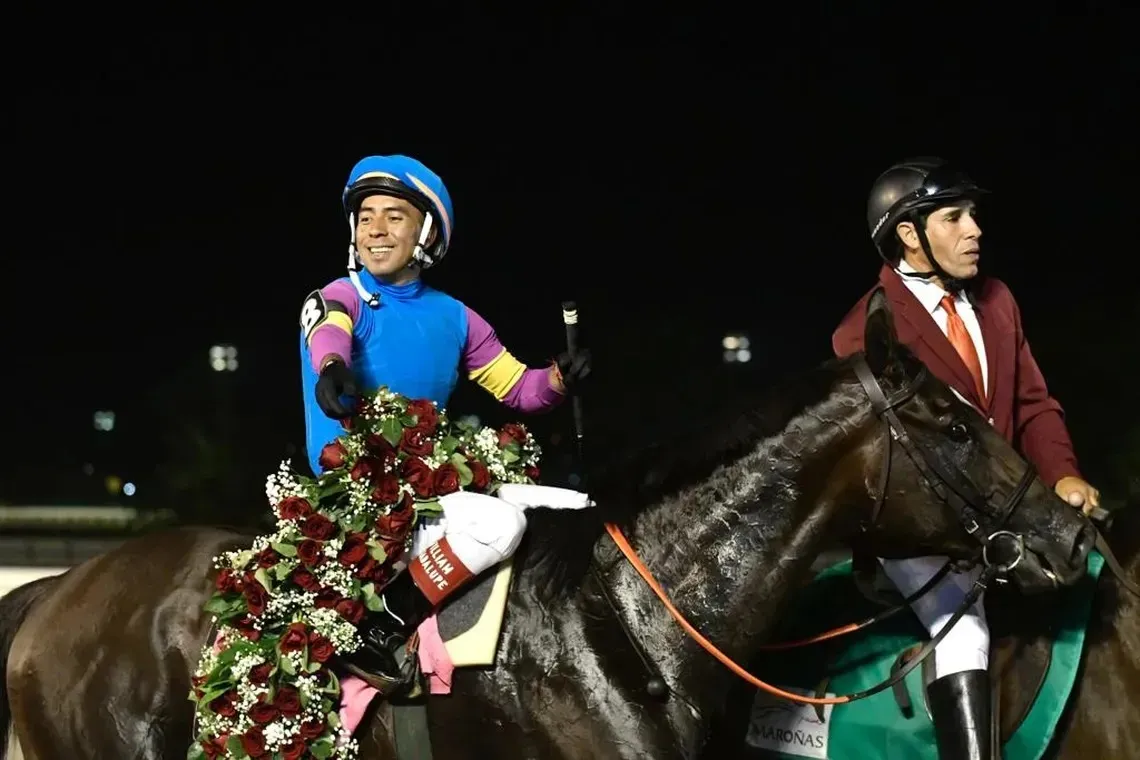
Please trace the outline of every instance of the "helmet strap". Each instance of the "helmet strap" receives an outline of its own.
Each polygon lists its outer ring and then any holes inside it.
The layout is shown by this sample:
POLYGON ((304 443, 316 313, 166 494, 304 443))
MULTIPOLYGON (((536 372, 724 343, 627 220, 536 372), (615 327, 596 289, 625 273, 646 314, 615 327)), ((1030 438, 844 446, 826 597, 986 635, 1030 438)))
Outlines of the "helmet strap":
POLYGON ((425 211, 418 242, 413 251, 413 260, 420 264, 423 269, 430 268, 434 263, 434 259, 427 251, 425 247, 431 231, 433 223, 433 219, 432 215, 429 211, 425 211))
MULTIPOLYGON (((913 224, 920 243, 921 248, 930 267, 930 271, 922 272, 908 272, 906 276, 927 280, 938 277, 946 290, 951 293, 961 292, 967 285, 966 281, 953 277, 942 268, 933 254, 929 240, 925 232, 924 226, 917 213, 913 211, 899 221, 908 221, 913 224)), ((893 266, 898 271, 897 261, 893 266)))
POLYGON ((380 293, 370 293, 364 286, 359 276, 361 264, 355 245, 355 212, 349 212, 348 221, 350 228, 350 242, 348 248, 348 266, 349 278, 362 300, 375 310, 380 304, 380 293))

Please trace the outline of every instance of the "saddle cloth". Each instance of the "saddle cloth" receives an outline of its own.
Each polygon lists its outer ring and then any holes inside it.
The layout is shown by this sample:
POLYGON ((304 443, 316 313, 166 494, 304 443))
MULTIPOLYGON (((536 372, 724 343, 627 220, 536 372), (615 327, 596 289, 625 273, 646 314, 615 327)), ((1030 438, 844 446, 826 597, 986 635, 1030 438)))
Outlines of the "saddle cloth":
MULTIPOLYGON (((904 681, 913 709, 909 718, 903 714, 891 689, 852 703, 829 706, 820 712, 810 705, 798 705, 758 692, 754 701, 745 740, 750 758, 818 758, 840 760, 875 757, 890 760, 939 760, 932 724, 925 707, 922 667, 913 669, 904 681)), ((754 674, 767 682, 801 694, 825 693, 830 696, 862 691, 886 680, 901 652, 928 640, 928 633, 911 613, 904 611, 865 629, 829 641, 794 649, 763 653, 752 665, 754 674)), ((1048 746, 1075 683, 1081 660, 1096 583, 1105 560, 1094 551, 1088 560, 1088 582, 1060 591, 1056 605, 1058 620, 1048 671, 1030 711, 1003 746, 1004 760, 1040 760, 1048 746)), ((797 640, 883 611, 856 591, 850 560, 828 567, 801 591, 783 617, 789 623, 774 634, 773 641, 797 640)))

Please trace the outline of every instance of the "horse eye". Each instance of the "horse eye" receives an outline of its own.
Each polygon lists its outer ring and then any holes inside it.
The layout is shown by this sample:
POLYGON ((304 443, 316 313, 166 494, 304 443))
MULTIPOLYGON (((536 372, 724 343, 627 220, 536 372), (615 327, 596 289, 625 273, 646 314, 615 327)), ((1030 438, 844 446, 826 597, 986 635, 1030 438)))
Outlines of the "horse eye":
POLYGON ((959 442, 964 442, 968 440, 970 436, 969 429, 963 422, 957 422, 950 426, 948 432, 951 438, 959 442))

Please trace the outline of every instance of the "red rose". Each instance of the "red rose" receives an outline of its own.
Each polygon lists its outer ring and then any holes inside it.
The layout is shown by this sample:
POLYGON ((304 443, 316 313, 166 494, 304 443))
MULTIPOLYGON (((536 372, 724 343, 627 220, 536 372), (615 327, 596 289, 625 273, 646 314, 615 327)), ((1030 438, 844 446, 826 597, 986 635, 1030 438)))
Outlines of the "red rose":
POLYGON ((266 755, 265 738, 262 730, 259 726, 255 726, 245 733, 241 738, 241 742, 246 754, 253 758, 259 758, 266 755))
POLYGON ((279 748, 284 760, 299 760, 306 754, 306 746, 304 741, 299 737, 293 737, 290 741, 279 748))
POLYGON ((254 628, 254 620, 248 615, 243 615, 235 621, 234 625, 242 635, 252 641, 258 641, 261 635, 260 631, 254 628))
POLYGON ((342 444, 337 440, 324 446, 319 456, 318 461, 319 466, 324 470, 330 470, 338 468, 344 465, 348 456, 348 452, 342 444))
POLYGON ((226 593, 237 591, 239 587, 239 582, 238 578, 230 568, 224 568, 218 575, 215 580, 215 587, 219 592, 226 593))
POLYGON ((312 634, 310 637, 310 648, 309 653, 311 659, 317 662, 322 663, 326 662, 334 656, 335 652, 332 644, 330 640, 318 634, 312 634))
POLYGON ((304 565, 311 567, 315 567, 319 565, 324 561, 323 548, 322 543, 311 539, 306 539, 300 543, 297 549, 298 557, 304 565))
POLYGON ((407 408, 407 413, 417 417, 415 428, 422 430, 425 434, 429 436, 435 433, 438 425, 438 414, 433 404, 430 400, 422 399, 418 399, 410 402, 407 408))
POLYGON ((482 492, 486 490, 490 483, 490 476, 488 468, 479 460, 468 459, 466 463, 472 474, 472 481, 468 489, 478 492, 482 492))
POLYGON ((294 718, 301 713, 301 705, 299 693, 295 688, 287 686, 282 686, 278 691, 273 704, 283 717, 288 718, 294 718))
POLYGON ((371 500, 380 505, 385 506, 396 502, 400 494, 400 486, 399 481, 396 476, 390 473, 386 473, 379 476, 376 487, 372 490, 371 500))
POLYGON ((290 624, 282 636, 279 645, 282 652, 300 651, 307 645, 308 637, 308 633, 305 624, 301 621, 290 624))
POLYGON ((376 531, 380 537, 392 539, 403 540, 410 530, 415 516, 413 499, 410 495, 405 493, 403 498, 398 506, 392 507, 388 514, 378 515, 376 522, 376 531))
POLYGON ((275 720, 279 714, 277 708, 272 705, 260 701, 249 709, 248 713, 253 722, 260 725, 265 725, 275 720))
POLYGON ((214 738, 212 741, 203 740, 199 742, 208 760, 213 760, 224 755, 226 751, 225 745, 229 735, 222 735, 214 738))
POLYGON ((250 614, 255 617, 260 616, 264 610, 268 600, 268 594, 264 587, 260 583, 255 580, 247 580, 243 588, 243 592, 250 614))
POLYGON ((272 671, 272 664, 268 663, 263 663, 256 666, 250 670, 248 678, 251 683, 255 685, 263 685, 267 684, 270 675, 272 671))
POLYGON ((237 698, 237 693, 233 688, 226 692, 209 703, 209 709, 219 716, 228 718, 236 715, 236 711, 234 704, 237 698))
POLYGON ((353 574, 357 579, 365 580, 369 578, 373 572, 377 563, 375 559, 368 555, 363 562, 359 564, 353 574))
POLYGON ((307 741, 318 738, 325 732, 325 728, 324 724, 318 721, 307 721, 301 725, 300 732, 301 738, 307 741))
POLYGON ((434 451, 434 442, 425 431, 417 427, 403 429, 399 445, 400 449, 411 456, 418 457, 428 456, 434 451))
POLYGON ((505 423, 499 432, 498 441, 500 447, 504 448, 512 442, 522 445, 526 442, 527 434, 526 428, 517 423, 505 423))
POLYGON ((320 583, 313 574, 301 565, 293 570, 289 576, 293 583, 304 591, 314 593, 320 590, 320 583))
POLYGON ((338 558, 341 564, 347 567, 354 567, 368 556, 368 548, 365 542, 365 534, 361 533, 355 533, 347 537, 339 554, 338 558))
POLYGON ((433 474, 430 468, 421 460, 415 457, 410 457, 404 461, 401 467, 401 474, 404 479, 412 488, 416 495, 422 498, 430 497, 432 493, 433 474))
POLYGON ((380 543, 386 554, 387 560, 392 561, 399 560, 403 555, 406 549, 405 544, 405 539, 381 538, 380 543))
POLYGON ((337 532, 337 526, 328 518, 318 512, 304 519, 301 525, 301 533, 308 538, 319 540, 327 540, 333 537, 337 532))
POLYGON ((315 607, 320 608, 334 608, 342 598, 336 590, 329 588, 324 588, 318 593, 314 602, 315 607))
POLYGON ((363 619, 365 609, 361 603, 355 600, 347 599, 343 599, 335 605, 335 611, 349 622, 355 624, 359 623, 363 619))
POLYGON ((533 481, 537 482, 539 480, 540 472, 539 468, 535 466, 529 466, 524 469, 524 474, 533 481))
POLYGON ((287 520, 295 520, 306 517, 312 513, 312 507, 308 501, 300 497, 292 496, 284 499, 278 504, 277 511, 279 518, 287 520))
POLYGON ((433 478, 433 488, 436 495, 441 496, 458 491, 460 487, 460 477, 457 469, 451 463, 445 463, 435 470, 433 478))
POLYGON ((359 459, 352 468, 350 472, 350 476, 353 480, 358 481, 370 482, 377 475, 383 470, 380 461, 374 457, 364 456, 359 459))
POLYGON ((277 564, 280 555, 271 547, 267 547, 255 556, 258 567, 263 568, 267 568, 272 567, 277 564))

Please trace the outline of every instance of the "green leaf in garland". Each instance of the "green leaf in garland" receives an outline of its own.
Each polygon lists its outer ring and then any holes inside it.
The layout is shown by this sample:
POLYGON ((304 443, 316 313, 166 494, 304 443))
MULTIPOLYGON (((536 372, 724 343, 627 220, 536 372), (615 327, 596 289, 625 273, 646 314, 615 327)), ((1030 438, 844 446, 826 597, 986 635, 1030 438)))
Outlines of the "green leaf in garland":
POLYGON ((282 655, 279 660, 279 665, 282 672, 290 676, 296 675, 296 670, 291 660, 288 656, 282 655))
POLYGON ((361 590, 364 596, 366 608, 371 611, 378 612, 383 611, 384 607, 381 598, 375 593, 375 583, 370 582, 362 586, 361 590))
MULTIPOLYGON (((520 457, 516 450, 512 450, 510 446, 500 451, 504 462, 509 465, 519 461, 520 457)), ((516 445, 515 449, 517 449, 516 445)))
POLYGON ((254 575, 255 579, 264 587, 267 592, 272 592, 272 584, 268 576, 268 574, 265 568, 258 568, 254 575))
POLYGON ((332 497, 343 493, 346 489, 346 485, 338 480, 332 480, 328 483, 320 488, 319 493, 320 501, 324 502, 332 497))
POLYGON ((202 760, 206 757, 204 749, 199 741, 195 741, 188 750, 186 760, 202 760))
POLYGON ((306 667, 306 671, 310 674, 314 673, 321 669, 322 665, 316 661, 311 661, 306 667))
POLYGON ((457 449, 460 443, 459 439, 452 436, 444 436, 437 446, 444 456, 450 457, 457 449))
POLYGON ((345 529, 351 533, 357 533, 363 531, 365 526, 367 523, 367 515, 363 512, 356 512, 352 518, 348 520, 345 529))
POLYGON ((339 718, 339 714, 336 712, 329 712, 326 716, 327 721, 330 726, 335 730, 340 728, 341 722, 339 718))
POLYGON ((415 503, 415 510, 419 516, 423 516, 428 515, 432 516, 442 514, 442 507, 437 499, 420 501, 418 499, 415 503))
POLYGON ((243 760, 248 757, 241 740, 240 736, 236 735, 231 735, 227 740, 226 745, 227 753, 238 760, 243 760))
POLYGON ((244 550, 237 554, 234 560, 233 566, 238 569, 242 569, 246 568, 254 556, 254 552, 251 550, 244 550))
POLYGON ((232 601, 220 596, 214 596, 208 600, 204 606, 204 611, 213 614, 218 615, 226 612, 231 608, 232 601))
POLYGON ((403 427, 414 427, 418 422, 418 415, 405 414, 400 417, 400 422, 403 427))
POLYGON ((468 465, 465 457, 459 454, 454 454, 450 457, 449 461, 455 468, 459 474, 461 486, 466 487, 473 481, 473 473, 468 465))
POLYGON ((369 555, 378 562, 384 562, 387 558, 387 552, 379 543, 370 540, 365 543, 368 547, 369 555))
POLYGON ((310 746, 309 750, 314 757, 323 760, 332 756, 334 748, 332 739, 328 738, 321 738, 316 741, 310 746))
POLYGON ((381 426, 381 434, 392 446, 396 446, 400 441, 402 433, 402 427, 397 419, 393 418, 389 418, 384 420, 381 426))
POLYGON ((286 557, 295 557, 297 553, 297 550, 295 546, 289 543, 279 542, 271 542, 271 546, 277 553, 286 557))
POLYGON ((286 562, 282 561, 273 567, 273 574, 277 581, 284 581, 298 564, 295 562, 286 562))

